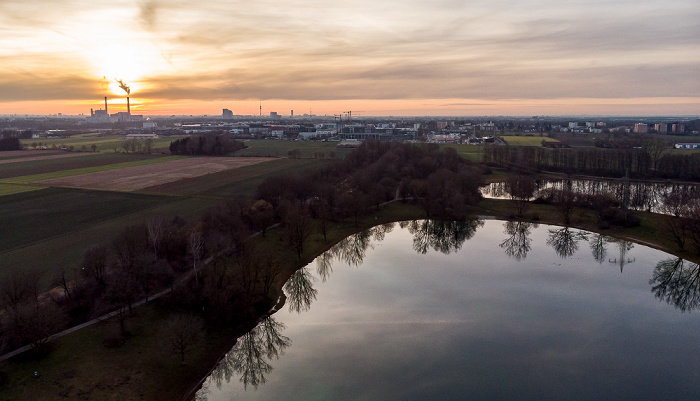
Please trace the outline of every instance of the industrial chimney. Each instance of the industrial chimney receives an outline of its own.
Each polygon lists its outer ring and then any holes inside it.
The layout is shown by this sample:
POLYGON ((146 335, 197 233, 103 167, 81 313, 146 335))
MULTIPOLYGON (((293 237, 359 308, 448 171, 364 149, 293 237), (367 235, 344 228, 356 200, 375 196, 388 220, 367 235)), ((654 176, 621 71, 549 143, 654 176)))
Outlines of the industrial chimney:
POLYGON ((127 113, 130 117, 130 105, 129 98, 128 95, 126 99, 127 101, 127 113))
POLYGON ((105 95, 105 113, 108 117, 107 101, 107 98, 105 95))

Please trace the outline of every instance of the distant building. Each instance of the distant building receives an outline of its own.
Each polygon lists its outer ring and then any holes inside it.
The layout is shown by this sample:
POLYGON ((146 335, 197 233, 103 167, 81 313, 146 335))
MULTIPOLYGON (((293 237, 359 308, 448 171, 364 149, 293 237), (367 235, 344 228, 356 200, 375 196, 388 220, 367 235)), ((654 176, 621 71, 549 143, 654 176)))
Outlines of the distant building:
POLYGON ((677 149, 696 149, 700 148, 700 143, 677 143, 673 146, 677 149))
POLYGON ((654 125, 655 130, 659 133, 664 133, 668 132, 668 124, 666 123, 658 123, 654 125))
POLYGON ((577 128, 578 126, 578 122, 569 122, 568 125, 568 127, 574 129, 572 128, 577 128))
POLYGON ((222 114, 222 118, 225 119, 232 119, 233 117, 233 113, 231 110, 227 109, 223 109, 222 114))
POLYGON ((152 121, 147 121, 143 122, 143 127, 145 129, 154 129, 157 127, 157 123, 152 121))
POLYGON ((633 132, 636 133, 648 133, 648 125, 644 123, 636 123, 634 126, 633 132))
POLYGON ((448 124, 448 122, 437 122, 437 129, 438 129, 442 130, 447 128, 448 124))
POLYGON ((679 124, 675 123, 677 124, 672 124, 671 128, 673 133, 684 133, 685 131, 685 127, 683 124, 679 124))
POLYGON ((127 134, 126 137, 128 139, 154 139, 158 138, 158 135, 154 133, 140 133, 136 134, 127 134))
POLYGON ((276 112, 270 112, 270 117, 273 118, 281 118, 281 116, 276 112))

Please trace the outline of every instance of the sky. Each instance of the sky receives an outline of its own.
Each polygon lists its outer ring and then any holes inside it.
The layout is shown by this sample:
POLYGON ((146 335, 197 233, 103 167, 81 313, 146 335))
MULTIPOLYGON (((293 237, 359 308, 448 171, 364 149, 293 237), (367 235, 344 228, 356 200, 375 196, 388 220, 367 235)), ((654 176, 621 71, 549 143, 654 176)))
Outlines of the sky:
POLYGON ((115 80, 121 80, 130 87, 132 113, 149 115, 198 114, 218 115, 224 107, 239 115, 264 113, 332 115, 352 111, 353 116, 399 115, 700 115, 700 4, 695 0, 349 0, 240 1, 236 0, 108 0, 0 0, 0 114, 77 114, 104 107, 104 96, 108 96, 110 113, 124 110, 126 94, 115 80))

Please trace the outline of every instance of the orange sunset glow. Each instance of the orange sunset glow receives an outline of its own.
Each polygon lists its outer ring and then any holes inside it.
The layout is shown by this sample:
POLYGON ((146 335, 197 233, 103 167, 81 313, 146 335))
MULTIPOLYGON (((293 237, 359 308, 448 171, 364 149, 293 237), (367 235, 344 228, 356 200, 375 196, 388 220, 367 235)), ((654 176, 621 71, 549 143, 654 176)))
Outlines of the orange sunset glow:
POLYGON ((131 88, 131 107, 146 115, 216 114, 226 107, 241 115, 258 114, 260 101, 264 111, 329 114, 352 109, 363 110, 363 115, 552 115, 575 114, 625 115, 698 115, 700 108, 700 47, 699 9, 693 0, 640 0, 631 14, 625 2, 562 3, 549 0, 457 2, 442 0, 435 3, 355 0, 336 4, 318 0, 293 0, 283 5, 264 1, 241 5, 210 1, 121 1, 106 3, 40 0, 32 2, 0 2, 0 55, 3 67, 0 73, 0 114, 80 114, 101 106, 105 95, 118 107, 127 95, 115 80, 121 80, 131 88))

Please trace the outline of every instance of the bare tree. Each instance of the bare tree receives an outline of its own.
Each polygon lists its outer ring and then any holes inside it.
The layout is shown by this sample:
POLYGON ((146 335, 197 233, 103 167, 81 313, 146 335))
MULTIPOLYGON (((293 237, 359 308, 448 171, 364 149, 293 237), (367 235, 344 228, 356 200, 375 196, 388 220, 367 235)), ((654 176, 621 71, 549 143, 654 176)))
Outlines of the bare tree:
POLYGON ((104 286, 106 277, 109 251, 106 245, 96 245, 86 251, 83 257, 83 263, 81 269, 84 275, 92 278, 100 286, 104 286))
POLYGON ((155 259, 158 260, 158 249, 163 236, 165 226, 164 222, 162 218, 155 218, 153 219, 149 219, 147 223, 148 237, 150 243, 153 248, 155 259))
POLYGON ((17 331, 22 341, 29 344, 34 351, 38 352, 42 351, 44 345, 49 341, 51 336, 56 333, 62 328, 65 321, 63 311, 52 302, 48 302, 43 304, 24 304, 19 308, 16 321, 18 325, 17 331))
POLYGON ((289 242, 293 247, 297 253, 298 258, 300 258, 304 248, 304 244, 310 235, 311 233, 311 226, 310 218, 306 209, 301 203, 297 203, 289 208, 285 216, 283 230, 289 242))
POLYGON ((534 180, 530 177, 523 175, 510 175, 505 182, 505 187, 511 198, 515 203, 515 207, 517 212, 517 216, 522 216, 527 208, 530 199, 533 195, 536 189, 534 180))
POLYGON ((200 262, 203 255, 204 245, 202 234, 198 231, 194 231, 189 235, 188 242, 189 251, 193 259, 193 269, 195 274, 195 278, 198 284, 199 282, 199 275, 198 271, 200 262))
POLYGON ((187 350, 201 343, 204 338, 204 325, 202 319, 197 316, 189 314, 180 314, 171 317, 166 324, 164 336, 166 345, 170 351, 179 355, 182 364, 185 364, 185 357, 187 350))
POLYGON ((64 294, 66 299, 70 300, 72 297, 72 283, 68 276, 65 266, 56 271, 52 281, 52 285, 58 286, 63 289, 64 294))
POLYGON ((666 153, 670 151, 670 147, 668 142, 662 139, 649 139, 643 142, 643 148, 644 150, 652 161, 652 168, 656 171, 660 160, 666 153))
POLYGON ((266 228, 274 222, 274 212, 273 205, 263 199, 259 199, 253 203, 247 211, 247 215, 255 228, 260 231, 262 236, 265 236, 266 232, 266 228))
POLYGON ((571 221, 571 216, 574 209, 576 196, 574 192, 570 189, 563 189, 555 192, 554 200, 558 208, 558 210, 564 219, 564 222, 567 226, 571 221))

